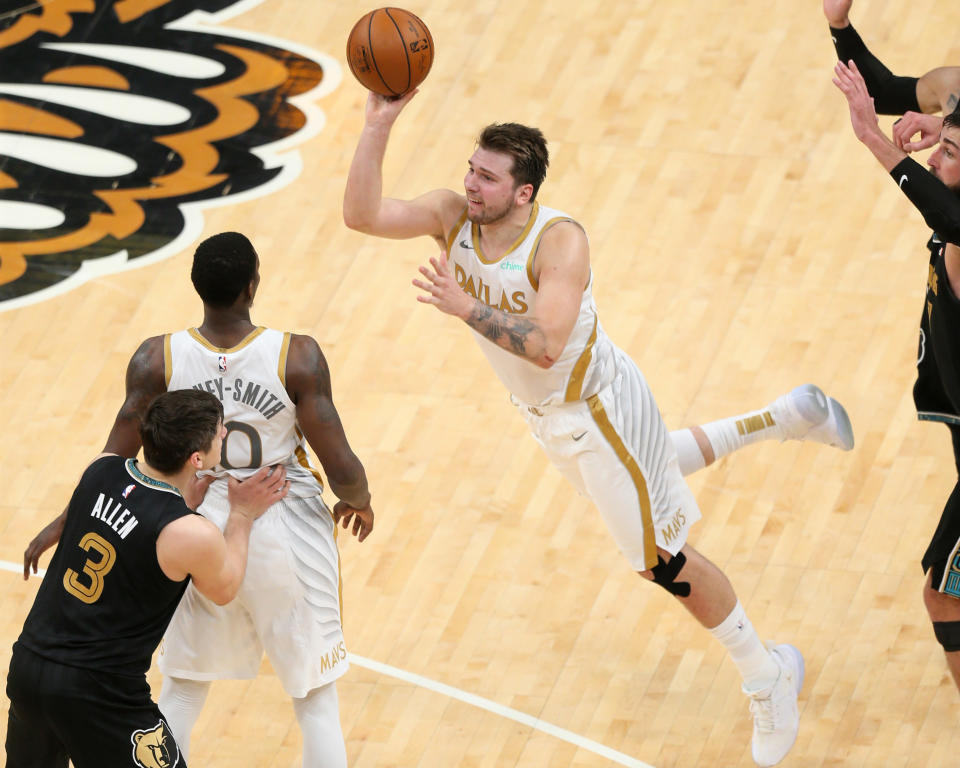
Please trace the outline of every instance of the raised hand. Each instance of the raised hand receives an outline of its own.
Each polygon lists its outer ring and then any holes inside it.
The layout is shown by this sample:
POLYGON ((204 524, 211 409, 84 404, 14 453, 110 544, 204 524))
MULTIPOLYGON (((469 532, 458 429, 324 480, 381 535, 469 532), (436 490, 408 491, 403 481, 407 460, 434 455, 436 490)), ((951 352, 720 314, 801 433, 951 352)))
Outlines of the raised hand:
POLYGON ((908 153, 928 148, 938 143, 943 122, 940 116, 909 111, 893 124, 893 139, 897 147, 908 153), (916 141, 911 140, 919 132, 920 138, 916 141))
POLYGON ((849 22, 849 11, 852 5, 852 0, 823 0, 823 10, 830 26, 837 29, 848 26, 849 22))

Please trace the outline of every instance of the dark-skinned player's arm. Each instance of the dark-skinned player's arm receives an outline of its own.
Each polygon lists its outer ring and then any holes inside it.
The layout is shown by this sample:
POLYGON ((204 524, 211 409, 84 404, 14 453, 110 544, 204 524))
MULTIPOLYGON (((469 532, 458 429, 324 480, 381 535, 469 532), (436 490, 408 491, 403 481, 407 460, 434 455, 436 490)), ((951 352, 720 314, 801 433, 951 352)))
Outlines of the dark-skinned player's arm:
POLYGON ((296 407, 297 425, 306 438, 322 466, 331 490, 339 499, 333 510, 335 522, 341 522, 346 530, 352 522, 352 533, 362 542, 373 529, 374 519, 366 475, 362 464, 350 447, 339 416, 333 402, 329 368, 317 342, 312 337, 293 334, 291 340, 286 366, 286 389, 296 407))
MULTIPOLYGON (((126 395, 104 447, 102 453, 119 455, 127 458, 137 457, 141 444, 139 430, 140 419, 152 399, 166 390, 164 367, 163 335, 144 340, 131 359, 126 370, 126 395)), ((29 572, 37 573, 39 556, 59 541, 66 518, 66 507, 61 514, 47 525, 31 540, 24 553, 24 579, 29 578, 29 572)))

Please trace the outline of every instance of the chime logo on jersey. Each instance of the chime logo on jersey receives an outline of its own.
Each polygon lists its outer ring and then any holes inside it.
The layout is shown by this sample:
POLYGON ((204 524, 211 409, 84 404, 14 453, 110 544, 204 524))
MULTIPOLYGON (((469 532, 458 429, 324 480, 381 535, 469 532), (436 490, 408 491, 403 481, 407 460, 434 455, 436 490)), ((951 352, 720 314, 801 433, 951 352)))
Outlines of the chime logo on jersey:
POLYGON ((0 311, 58 294, 98 275, 138 267, 186 249, 202 234, 200 207, 244 200, 274 191, 295 178, 301 168, 298 154, 289 148, 318 132, 324 120, 315 101, 341 82, 341 68, 335 59, 291 42, 214 26, 262 0, 51 0, 41 3, 22 2, 20 11, 0 16, 0 311))
POLYGON ((131 736, 134 764, 140 768, 173 768, 179 764, 179 749, 165 722, 161 719, 156 726, 148 730, 137 730, 131 736))

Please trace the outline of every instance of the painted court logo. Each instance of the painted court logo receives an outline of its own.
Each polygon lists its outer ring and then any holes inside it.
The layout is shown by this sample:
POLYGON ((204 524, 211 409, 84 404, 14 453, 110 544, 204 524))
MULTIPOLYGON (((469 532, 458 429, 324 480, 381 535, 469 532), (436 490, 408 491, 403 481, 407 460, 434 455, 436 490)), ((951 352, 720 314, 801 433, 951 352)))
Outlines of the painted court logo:
POLYGON ((321 129, 322 115, 313 102, 339 84, 342 70, 333 58, 285 41, 214 26, 260 0, 50 0, 46 2, 0 2, 0 311, 63 292, 96 275, 140 266, 182 251, 201 234, 200 208, 267 194, 292 180, 300 170, 299 155, 289 150, 321 129))

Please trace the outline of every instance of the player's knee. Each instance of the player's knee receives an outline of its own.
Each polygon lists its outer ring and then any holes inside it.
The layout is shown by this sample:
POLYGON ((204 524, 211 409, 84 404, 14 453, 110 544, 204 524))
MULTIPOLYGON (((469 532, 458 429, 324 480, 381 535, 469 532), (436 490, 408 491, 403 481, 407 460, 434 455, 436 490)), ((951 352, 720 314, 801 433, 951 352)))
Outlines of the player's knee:
POLYGON ((943 647, 946 652, 953 652, 960 651, 960 621, 932 621, 935 636, 937 640, 943 647))
POLYGON ((691 590, 690 582, 681 581, 678 577, 686 562, 686 558, 683 552, 679 552, 666 562, 663 557, 658 554, 658 564, 651 569, 640 574, 649 579, 673 595, 679 597, 689 597, 691 590))

